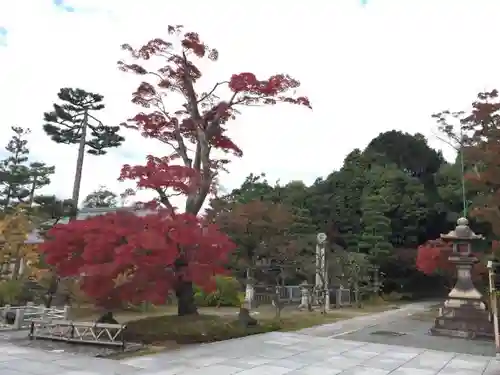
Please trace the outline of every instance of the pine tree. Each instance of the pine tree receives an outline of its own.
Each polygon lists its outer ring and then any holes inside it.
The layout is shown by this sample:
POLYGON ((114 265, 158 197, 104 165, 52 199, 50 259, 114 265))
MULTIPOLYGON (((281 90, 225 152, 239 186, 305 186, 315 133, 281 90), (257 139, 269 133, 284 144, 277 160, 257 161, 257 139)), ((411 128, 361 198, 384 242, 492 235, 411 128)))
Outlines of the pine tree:
POLYGON ((380 194, 364 194, 361 201, 362 212, 361 223, 362 229, 358 245, 360 252, 367 254, 372 263, 379 264, 384 261, 385 258, 390 255, 392 248, 390 241, 391 234, 391 221, 385 214, 388 210, 388 205, 380 194))
POLYGON ((51 183, 50 176, 55 173, 55 166, 48 166, 44 163, 40 162, 32 162, 29 166, 30 184, 29 207, 32 207, 35 200, 35 194, 37 190, 51 183))
POLYGON ((14 134, 12 138, 7 145, 6 149, 11 155, 4 160, 0 162, 0 203, 5 210, 14 206, 20 203, 28 203, 29 208, 32 206, 37 190, 49 184, 50 182, 50 175, 55 172, 55 166, 48 166, 44 163, 38 162, 32 162, 28 165, 28 160, 29 150, 27 146, 28 142, 26 138, 31 129, 18 127, 12 127, 14 134))
POLYGON ((27 187, 30 181, 30 173, 29 169, 25 164, 28 159, 29 149, 28 151, 26 137, 31 131, 20 127, 11 127, 14 134, 5 149, 11 154, 8 157, 0 162, 0 202, 4 210, 21 201, 29 195, 29 190, 27 187))
POLYGON ((90 208, 110 208, 117 207, 117 199, 118 195, 111 191, 104 186, 99 186, 99 188, 91 193, 87 195, 83 203, 83 207, 90 208))
POLYGON ((104 109, 103 99, 102 95, 88 92, 81 89, 65 88, 61 88, 58 94, 59 99, 65 104, 53 104, 54 111, 44 113, 44 119, 46 123, 43 127, 45 131, 55 143, 70 144, 79 144, 72 198, 74 206, 72 217, 76 217, 76 208, 78 204, 84 159, 85 150, 87 147, 87 153, 94 155, 102 155, 106 154, 106 148, 119 147, 124 140, 124 138, 118 134, 119 130, 119 126, 106 126, 102 122, 92 115, 91 113, 104 109))

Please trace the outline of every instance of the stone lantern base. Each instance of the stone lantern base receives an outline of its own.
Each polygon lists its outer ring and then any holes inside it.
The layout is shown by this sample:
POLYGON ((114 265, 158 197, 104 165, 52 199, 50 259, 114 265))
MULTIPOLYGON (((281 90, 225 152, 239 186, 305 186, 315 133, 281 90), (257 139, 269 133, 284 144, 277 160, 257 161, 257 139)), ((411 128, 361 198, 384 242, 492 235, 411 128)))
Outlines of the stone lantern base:
POLYGON ((436 335, 469 339, 482 338, 494 338, 494 333, 490 313, 486 310, 483 302, 476 299, 469 300, 449 298, 441 309, 439 315, 435 320, 434 326, 430 330, 431 334, 436 335))

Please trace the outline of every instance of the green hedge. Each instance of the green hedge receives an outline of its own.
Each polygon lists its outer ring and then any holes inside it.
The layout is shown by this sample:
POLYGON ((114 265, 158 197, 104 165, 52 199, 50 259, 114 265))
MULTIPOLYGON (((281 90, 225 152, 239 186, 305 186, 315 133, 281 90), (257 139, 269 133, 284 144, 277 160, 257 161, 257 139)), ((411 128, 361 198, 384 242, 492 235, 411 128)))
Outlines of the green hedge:
POLYGON ((233 277, 221 276, 215 276, 216 290, 212 292, 207 293, 195 286, 195 301, 197 306, 206 307, 240 307, 244 299, 244 293, 240 291, 241 287, 240 283, 233 277))

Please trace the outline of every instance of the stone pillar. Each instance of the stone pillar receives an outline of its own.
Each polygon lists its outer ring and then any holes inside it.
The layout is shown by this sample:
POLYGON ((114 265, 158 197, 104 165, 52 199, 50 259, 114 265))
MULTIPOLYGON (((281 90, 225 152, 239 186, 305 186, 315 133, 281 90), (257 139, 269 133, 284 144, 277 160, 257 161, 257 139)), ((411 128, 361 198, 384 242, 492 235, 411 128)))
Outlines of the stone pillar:
POLYGON ((14 324, 14 329, 18 330, 22 329, 24 318, 24 308, 20 308, 16 309, 14 324))
POLYGON ((250 275, 250 270, 247 270, 247 277, 245 287, 245 294, 244 307, 250 310, 254 307, 255 290, 254 285, 254 281, 252 277, 250 275))
POLYGON ((316 256, 316 272, 315 283, 316 289, 324 293, 324 297, 325 309, 329 311, 330 307, 329 285, 328 274, 326 244, 327 237, 325 233, 320 233, 317 235, 316 256))
POLYGON ((65 305, 64 307, 63 318, 65 320, 69 320, 70 312, 70 307, 69 305, 65 305))
POLYGON ((301 297, 301 302, 299 306, 297 307, 300 309, 308 309, 310 304, 312 303, 311 298, 310 287, 306 280, 300 284, 301 297))

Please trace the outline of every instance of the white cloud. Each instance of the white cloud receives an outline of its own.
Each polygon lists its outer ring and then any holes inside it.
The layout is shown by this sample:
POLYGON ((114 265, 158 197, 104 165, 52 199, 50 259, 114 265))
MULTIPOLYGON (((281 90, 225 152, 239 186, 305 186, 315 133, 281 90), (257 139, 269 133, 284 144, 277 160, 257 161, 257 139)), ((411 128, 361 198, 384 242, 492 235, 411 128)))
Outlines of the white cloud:
MULTIPOLYGON (((371 0, 363 7, 358 0, 272 2, 257 0, 246 6, 236 2, 189 0, 172 4, 163 0, 124 1, 110 0, 68 0, 67 4, 78 9, 84 7, 85 12, 67 13, 57 11, 48 0, 26 0, 17 2, 0 0, 0 24, 9 30, 8 47, 0 47, 0 87, 2 94, 0 135, 3 143, 8 142, 10 125, 28 126, 34 131, 30 141, 33 157, 56 165, 57 172, 49 191, 65 197, 70 195, 77 149, 53 144, 42 132, 42 113, 50 109, 60 86, 75 86, 104 94, 107 106, 101 117, 107 124, 118 124, 138 110, 128 100, 139 79, 117 71, 116 62, 122 55, 118 47, 123 43, 137 44, 158 37, 166 37, 167 24, 183 24, 199 33, 211 45, 220 50, 220 62, 206 67, 207 83, 226 78, 235 72, 250 71, 265 76, 278 72, 287 72, 302 81, 302 92, 311 98, 314 110, 283 105, 270 108, 247 109, 231 127, 232 134, 244 150, 245 156, 231 165, 231 173, 222 179, 223 186, 234 188, 251 172, 267 172, 270 180, 303 179, 308 183, 340 166, 345 155, 355 147, 363 147, 380 132, 393 129, 430 134, 434 124, 429 115, 444 108, 461 109, 470 103, 478 91, 500 85, 497 63, 499 55, 495 47, 497 16, 500 12, 500 2, 493 0, 404 0, 371 0)), ((115 181, 122 163, 142 163, 143 155, 152 151, 161 156, 163 146, 127 133, 126 145, 104 157, 87 157, 82 187, 82 197, 102 183, 120 192, 125 186, 115 181)), ((430 143, 437 148, 442 146, 434 138, 430 143)))

